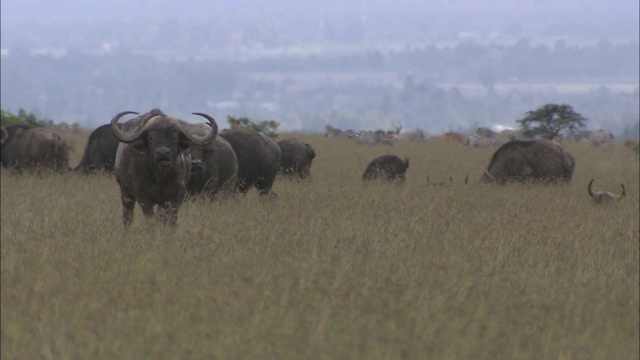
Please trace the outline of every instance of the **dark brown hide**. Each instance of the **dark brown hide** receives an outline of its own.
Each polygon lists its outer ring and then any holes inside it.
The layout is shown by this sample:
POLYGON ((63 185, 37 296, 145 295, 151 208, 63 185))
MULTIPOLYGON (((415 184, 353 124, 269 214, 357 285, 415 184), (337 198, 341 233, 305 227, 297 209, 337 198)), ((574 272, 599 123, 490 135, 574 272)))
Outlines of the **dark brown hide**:
POLYGON ((1 127, 0 129, 1 133, 0 140, 0 145, 4 144, 6 140, 8 140, 9 135, 7 131, 4 127, 1 127))
MULTIPOLYGON (((90 173, 94 171, 102 171, 113 172, 115 164, 115 159, 119 141, 114 134, 110 124, 105 124, 95 129, 90 135, 82 158, 79 164, 73 171, 82 171, 86 173, 90 173)), ((165 115, 160 109, 154 109, 149 112, 130 120, 126 123, 117 125, 123 132, 128 132, 133 127, 144 123, 152 117, 158 115, 165 115)))
POLYGON ((126 132, 117 127, 117 122, 121 117, 134 112, 123 112, 116 115, 110 123, 115 136, 121 141, 116 154, 115 170, 116 180, 120 186, 124 226, 128 227, 132 223, 135 203, 139 203, 145 216, 148 218, 154 215, 154 206, 157 205, 163 222, 176 225, 179 208, 186 194, 186 186, 191 173, 191 160, 189 152, 194 144, 203 145, 214 140, 218 130, 217 125, 211 117, 205 114, 195 113, 208 119, 212 130, 207 135, 201 136, 197 134, 197 127, 184 126, 179 120, 162 114, 149 118, 144 115, 134 119, 130 130, 126 132))
POLYGON ((286 139, 277 142, 278 145, 281 151, 280 172, 285 173, 283 174, 303 179, 309 176, 312 162, 316 155, 315 152, 311 146, 296 139, 286 139))
POLYGON ((238 161, 235 153, 230 143, 220 136, 217 136, 215 140, 206 145, 194 145, 191 149, 191 162, 192 160, 191 175, 187 188, 190 195, 205 194, 213 197, 221 191, 226 194, 232 193, 236 191, 238 184, 238 161))
POLYGON ((119 140, 115 136, 111 128, 110 124, 105 124, 95 129, 90 135, 82 158, 79 164, 74 170, 77 171, 82 171, 86 173, 103 170, 109 172, 113 172, 117 148, 119 144, 119 140))
POLYGON ((69 170, 69 150, 67 145, 56 128, 51 126, 45 127, 32 127, 25 125, 12 125, 5 128, 8 136, 2 146, 1 155, 1 159, 3 166, 17 170, 28 169, 38 169, 40 170, 49 169, 57 171, 65 171, 69 170))
POLYGON ((233 130, 219 134, 230 143, 237 157, 239 166, 238 170, 239 186, 240 192, 245 193, 252 187, 256 187, 261 195, 268 194, 275 180, 280 164, 281 151, 277 143, 262 133, 244 130, 233 130))
POLYGON ((409 167, 409 159, 406 157, 404 162, 397 155, 383 155, 371 161, 367 167, 363 175, 363 180, 374 180, 378 179, 389 180, 405 180, 406 172, 409 167))
POLYGON ((516 140, 503 144, 493 155, 489 165, 480 181, 503 183, 513 181, 525 182, 532 181, 554 182, 559 181, 570 181, 575 165, 575 159, 563 146, 556 142, 544 140, 537 140, 525 141, 516 140))

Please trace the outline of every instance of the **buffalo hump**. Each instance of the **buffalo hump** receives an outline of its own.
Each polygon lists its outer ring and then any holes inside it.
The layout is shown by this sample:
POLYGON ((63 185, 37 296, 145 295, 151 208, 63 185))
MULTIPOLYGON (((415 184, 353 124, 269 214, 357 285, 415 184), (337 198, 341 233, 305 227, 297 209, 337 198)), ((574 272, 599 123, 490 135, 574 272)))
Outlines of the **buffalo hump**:
POLYGON ((532 181, 552 182, 563 181, 570 181, 575 167, 575 159, 563 146, 556 142, 544 140, 537 140, 525 141, 515 140, 507 143, 498 148, 492 157, 488 167, 480 181, 503 183, 513 181, 525 182, 532 181))
POLYGON ((409 166, 409 161, 407 157, 404 161, 395 155, 383 155, 371 161, 366 168, 362 178, 365 180, 374 180, 378 179, 389 180, 405 180, 406 172, 409 166))
POLYGON ((236 191, 238 178, 238 161, 234 151, 230 143, 220 136, 217 136, 214 141, 206 145, 194 145, 191 149, 192 169, 187 188, 190 195, 206 194, 213 198, 219 192, 232 193, 236 191))
POLYGON ((256 187, 262 196, 269 193, 275 180, 280 165, 281 151, 277 143, 262 133, 245 130, 232 130, 223 132, 219 135, 230 143, 236 155, 238 162, 238 170, 239 188, 240 192, 245 193, 252 187, 256 187))
POLYGON ((58 171, 67 171, 69 168, 69 151, 68 146, 61 136, 59 130, 52 126, 42 127, 32 127, 20 124, 6 127, 2 147, 1 159, 3 166, 17 170, 26 169, 48 169, 58 171))
POLYGON ((297 139, 285 139, 277 142, 278 145, 281 151, 280 172, 284 174, 303 179, 309 176, 312 162, 316 155, 316 153, 310 145, 302 142, 297 139))
POLYGON ((110 124, 106 124, 95 129, 90 135, 82 158, 79 164, 75 169, 77 171, 83 171, 87 173, 94 171, 104 170, 108 172, 113 172, 114 168, 116 154, 119 142, 113 133, 110 124))

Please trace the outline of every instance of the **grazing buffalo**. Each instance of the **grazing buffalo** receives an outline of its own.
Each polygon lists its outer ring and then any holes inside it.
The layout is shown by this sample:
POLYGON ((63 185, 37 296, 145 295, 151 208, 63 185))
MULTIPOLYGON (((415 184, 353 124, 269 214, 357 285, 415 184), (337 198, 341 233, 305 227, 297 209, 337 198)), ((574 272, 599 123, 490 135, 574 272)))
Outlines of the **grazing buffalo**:
POLYGON ((216 139, 218 128, 215 120, 207 114, 193 113, 207 119, 212 129, 204 136, 200 136, 197 125, 190 125, 165 115, 156 109, 129 121, 130 128, 128 132, 118 128, 118 121, 124 115, 137 113, 128 111, 122 112, 113 117, 110 124, 114 134, 121 143, 118 148, 115 164, 115 175, 121 190, 121 198, 123 209, 123 223, 127 228, 133 220, 133 212, 136 201, 139 203, 145 216, 150 219, 154 214, 154 206, 158 205, 159 211, 163 221, 172 225, 176 225, 179 208, 187 192, 186 187, 191 171, 191 160, 189 151, 193 145, 204 145, 216 139))
POLYGON ((1 161, 3 166, 17 170, 28 169, 50 169, 56 171, 65 171, 69 170, 69 150, 67 145, 56 128, 52 126, 44 127, 33 127, 21 124, 4 127, 1 154, 1 161))
POLYGON ((383 155, 371 161, 368 165, 363 175, 363 180, 374 180, 378 179, 389 180, 395 180, 397 179, 403 181, 405 178, 407 170, 409 166, 409 160, 407 157, 403 162, 397 155, 383 155))
POLYGON ((230 143, 220 136, 216 136, 215 140, 205 145, 194 145, 191 149, 191 176, 187 185, 189 195, 205 194, 213 198, 220 192, 230 194, 236 191, 238 186, 238 171, 239 167, 236 155, 230 143))
POLYGON ((103 170, 109 172, 113 172, 116 154, 119 143, 119 141, 113 133, 110 124, 105 124, 94 130, 90 135, 82 158, 79 164, 74 170, 88 173, 95 171, 103 170))
POLYGON ((232 130, 219 134, 230 143, 237 157, 238 163, 239 192, 246 193, 250 188, 255 186, 261 195, 269 194, 279 169, 281 155, 281 151, 277 143, 262 133, 258 132, 243 130, 232 130))
POLYGON ((561 145, 557 142, 544 140, 535 140, 527 141, 516 140, 506 143, 496 150, 492 157, 488 167, 480 180, 484 182, 494 182, 503 183, 511 181, 570 181, 572 176, 575 165, 574 157, 561 145))
POLYGON ((296 139, 285 139, 277 142, 277 143, 281 151, 280 172, 284 174, 303 179, 309 176, 312 162, 316 155, 315 152, 311 146, 296 139))
POLYGON ((591 179, 588 185, 588 193, 591 198, 598 204, 611 202, 613 200, 622 200, 626 195, 626 190, 624 184, 621 184, 622 191, 620 195, 617 195, 613 193, 604 191, 595 191, 597 192, 592 191, 592 184, 595 179, 591 179))

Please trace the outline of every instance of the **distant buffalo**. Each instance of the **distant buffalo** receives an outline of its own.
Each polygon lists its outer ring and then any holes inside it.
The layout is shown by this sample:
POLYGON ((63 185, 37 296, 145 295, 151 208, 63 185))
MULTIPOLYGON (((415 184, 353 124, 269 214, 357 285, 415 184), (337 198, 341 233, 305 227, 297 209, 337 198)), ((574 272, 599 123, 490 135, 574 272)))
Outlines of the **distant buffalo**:
POLYGON ((3 135, 1 153, 1 161, 3 166, 17 170, 28 169, 35 169, 40 170, 47 169, 64 172, 69 170, 69 150, 68 146, 61 136, 59 130, 52 126, 42 127, 33 127, 26 125, 18 124, 3 128, 3 135))
POLYGON ((363 180, 374 180, 378 179, 389 180, 405 180, 406 172, 409 167, 409 159, 406 157, 404 161, 395 155, 383 155, 371 161, 368 165, 363 175, 363 180))
POLYGON ((525 182, 530 181, 548 181, 552 182, 561 181, 570 181, 575 167, 575 159, 563 146, 556 142, 543 140, 535 140, 527 141, 515 140, 506 143, 496 150, 492 157, 488 167, 480 181, 503 183, 513 181, 525 182))
POLYGON ((252 187, 256 187, 261 195, 269 194, 279 169, 281 155, 281 151, 277 143, 262 133, 245 130, 230 130, 219 134, 232 145, 238 161, 239 192, 245 193, 252 187))
POLYGON ((135 203, 139 203, 146 218, 154 216, 154 206, 158 205, 159 211, 163 221, 171 225, 176 225, 179 209, 187 191, 186 186, 191 174, 191 158, 189 152, 193 145, 205 145, 217 138, 218 128, 215 120, 207 114, 193 113, 207 119, 211 128, 205 136, 200 135, 198 126, 187 124, 166 115, 157 108, 148 113, 137 117, 129 121, 130 131, 126 132, 118 127, 118 121, 124 115, 137 113, 129 111, 118 113, 111 121, 111 129, 121 143, 117 151, 115 165, 115 176, 120 187, 123 210, 123 222, 126 228, 132 223, 135 203))
POLYGON ((116 153, 119 143, 119 141, 113 133, 110 124, 105 124, 95 129, 90 135, 82 158, 79 164, 74 170, 88 173, 94 171, 98 171, 102 170, 113 173, 116 153))
POLYGON ((190 195, 205 194, 213 198, 220 192, 227 194, 231 194, 237 190, 238 182, 238 171, 239 167, 236 155, 230 143, 220 136, 216 136, 215 140, 205 145, 194 145, 191 149, 191 176, 188 182, 187 189, 190 195))
POLYGON ((315 152, 311 146, 296 139, 285 139, 277 142, 277 143, 281 151, 280 172, 285 174, 303 179, 309 176, 312 162, 316 155, 315 152))
POLYGON ((606 203, 610 202, 614 200, 622 200, 626 195, 626 189, 624 185, 625 184, 621 184, 622 193, 619 195, 610 192, 602 191, 592 191, 592 185, 595 179, 591 179, 589 183, 587 188, 589 196, 598 204, 606 203))

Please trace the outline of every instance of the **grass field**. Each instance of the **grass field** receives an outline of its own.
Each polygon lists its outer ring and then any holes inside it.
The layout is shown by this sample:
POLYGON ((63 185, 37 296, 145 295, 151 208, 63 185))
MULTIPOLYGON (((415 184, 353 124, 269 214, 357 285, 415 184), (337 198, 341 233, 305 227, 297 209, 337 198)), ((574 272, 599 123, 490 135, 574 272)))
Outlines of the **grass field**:
MULTIPOLYGON (((495 148, 469 149, 459 144, 435 140, 425 143, 399 143, 394 146, 360 146, 351 141, 295 134, 317 150, 310 180, 299 182, 278 178, 274 186, 279 198, 264 200, 255 193, 214 202, 195 200, 182 205, 176 231, 153 222, 145 222, 137 205, 133 226, 126 232, 122 226, 119 189, 113 176, 50 175, 46 176, 1 174, 1 359, 551 359, 639 359, 639 346, 639 156, 618 143, 606 148, 574 143, 565 145, 577 160, 572 183, 558 186, 490 185, 477 183, 495 148), (361 174, 370 160, 387 152, 411 159, 404 185, 362 184, 361 174), (620 192, 621 181, 627 186, 627 198, 609 205, 595 205, 587 195, 587 182, 595 177, 594 189, 620 192), (454 178, 453 187, 428 187, 426 176, 434 182, 454 178), (469 172, 469 185, 462 183, 469 172)), ((77 165, 85 143, 78 138, 71 166, 77 165)))

